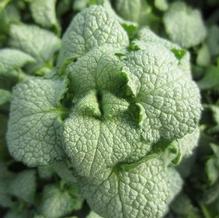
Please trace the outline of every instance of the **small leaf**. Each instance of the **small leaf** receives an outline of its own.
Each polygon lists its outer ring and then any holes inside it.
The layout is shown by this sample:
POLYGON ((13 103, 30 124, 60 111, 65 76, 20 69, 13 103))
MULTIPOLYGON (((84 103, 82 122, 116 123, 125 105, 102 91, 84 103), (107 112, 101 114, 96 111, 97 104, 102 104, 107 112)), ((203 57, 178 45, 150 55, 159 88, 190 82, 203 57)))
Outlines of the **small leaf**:
POLYGON ((204 77, 200 80, 198 82, 198 86, 201 88, 199 89, 205 90, 213 88, 218 88, 219 86, 219 66, 210 66, 206 71, 204 77))
POLYGON ((155 2, 154 3, 156 8, 162 11, 166 11, 168 8, 168 4, 167 0, 155 0, 155 2))
POLYGON ((46 28, 55 28, 57 32, 58 31, 60 27, 59 28, 58 22, 56 18, 56 14, 55 10, 56 0, 31 0, 30 3, 30 9, 33 17, 36 23, 46 28))
POLYGON ((189 48, 197 45, 201 43, 205 38, 207 33, 205 25, 200 12, 199 10, 190 8, 186 3, 179 1, 178 1, 171 4, 168 10, 165 14, 163 20, 165 27, 167 33, 171 39, 173 41, 177 43, 181 46, 187 48, 189 48))
POLYGON ((27 170, 16 174, 15 178, 12 180, 11 181, 9 185, 10 188, 9 189, 10 194, 17 197, 18 199, 22 199, 27 202, 32 203, 33 203, 35 195, 36 189, 36 178, 35 171, 31 170, 27 170))
POLYGON ((199 66, 205 67, 209 65, 210 63, 210 53, 208 48, 206 44, 203 44, 201 48, 198 50, 197 57, 196 61, 199 66))
POLYGON ((20 51, 16 49, 6 48, 4 49, 0 49, 0 75, 7 76, 17 76, 18 73, 17 70, 23 67, 28 64, 32 64, 36 61, 31 56, 21 51, 20 51))

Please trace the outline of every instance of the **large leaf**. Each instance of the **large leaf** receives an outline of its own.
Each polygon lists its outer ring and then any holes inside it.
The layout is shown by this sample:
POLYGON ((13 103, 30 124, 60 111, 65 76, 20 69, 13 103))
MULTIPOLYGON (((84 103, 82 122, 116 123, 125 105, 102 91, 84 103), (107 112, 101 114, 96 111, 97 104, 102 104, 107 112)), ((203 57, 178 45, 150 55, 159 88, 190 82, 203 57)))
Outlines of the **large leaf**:
POLYGON ((56 159, 61 159, 62 154, 61 143, 59 135, 62 127, 62 120, 63 110, 60 106, 60 100, 62 99, 65 89, 65 82, 40 79, 31 79, 16 86, 13 92, 13 99, 11 105, 11 111, 8 128, 7 138, 9 151, 14 157, 16 159, 25 163, 30 166, 35 166, 41 164, 45 164, 56 159))

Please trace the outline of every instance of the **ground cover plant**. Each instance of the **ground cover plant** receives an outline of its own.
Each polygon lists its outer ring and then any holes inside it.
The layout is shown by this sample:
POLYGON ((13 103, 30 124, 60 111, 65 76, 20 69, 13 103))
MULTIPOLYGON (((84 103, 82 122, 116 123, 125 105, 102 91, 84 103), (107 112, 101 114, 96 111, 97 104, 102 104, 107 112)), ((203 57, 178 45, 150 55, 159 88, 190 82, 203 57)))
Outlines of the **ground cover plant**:
POLYGON ((219 15, 219 2, 212 0, 205 1, 129 0, 62 0, 26 0, 18 1, 2 0, 0 4, 0 173, 0 217, 9 218, 68 218, 72 217, 93 218, 164 218, 214 218, 219 217, 219 102, 218 96, 219 86, 219 15))

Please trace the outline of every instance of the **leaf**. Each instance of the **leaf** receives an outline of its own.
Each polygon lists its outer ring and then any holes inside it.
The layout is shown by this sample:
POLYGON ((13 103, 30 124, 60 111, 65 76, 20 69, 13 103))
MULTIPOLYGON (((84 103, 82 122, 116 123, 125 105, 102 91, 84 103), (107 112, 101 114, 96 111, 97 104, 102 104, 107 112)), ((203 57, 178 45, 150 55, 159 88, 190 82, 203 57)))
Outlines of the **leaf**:
POLYGON ((60 104, 60 100, 61 100, 65 91, 65 83, 57 80, 50 80, 33 78, 16 86, 13 92, 13 99, 11 105, 11 112, 9 120, 7 138, 9 151, 15 159, 22 161, 29 166, 35 166, 47 164, 52 161, 62 159, 62 151, 60 138, 60 134, 62 127, 62 117, 65 112, 63 110, 60 104))
POLYGON ((210 51, 210 54, 213 56, 219 55, 219 27, 215 25, 211 26, 210 26, 208 30, 207 43, 208 47, 210 51))
POLYGON ((161 45, 153 43, 146 43, 143 50, 132 52, 126 58, 125 63, 129 70, 136 79, 137 89, 137 94, 134 101, 139 104, 144 108, 145 118, 142 124, 143 136, 147 142, 155 143, 161 139, 171 140, 178 139, 189 133, 192 133, 197 125, 200 116, 201 108, 199 91, 195 83, 191 81, 191 78, 179 67, 174 54, 161 45))
POLYGON ((208 180, 209 184, 211 185, 216 183, 218 178, 219 178, 219 163, 218 159, 213 156, 214 157, 210 157, 206 162, 205 166, 205 170, 208 180))
POLYGON ((58 51, 61 45, 60 39, 52 33, 39 27, 34 25, 20 24, 13 24, 12 26, 11 24, 10 35, 10 45, 27 53, 34 57, 37 61, 37 64, 40 66, 51 59, 52 59, 54 53, 58 51))
POLYGON ((87 52, 93 48, 101 46, 107 44, 117 48, 120 47, 124 47, 128 45, 128 37, 126 33, 120 25, 118 21, 108 14, 106 10, 101 6, 93 6, 86 9, 82 11, 82 12, 75 16, 64 35, 62 41, 62 48, 60 52, 58 61, 59 65, 68 59, 72 58, 77 58, 83 55, 87 52))
POLYGON ((4 105, 10 101, 11 97, 11 93, 10 92, 6 90, 0 89, 0 106, 4 105))
POLYGON ((123 66, 124 66, 120 60, 117 56, 113 54, 115 51, 110 47, 104 47, 103 49, 99 48, 100 49, 94 49, 90 52, 89 52, 81 58, 75 63, 74 62, 69 64, 66 70, 70 77, 72 90, 74 94, 75 101, 89 91, 94 89, 99 90, 106 90, 115 92, 119 90, 119 92, 123 91, 119 88, 124 86, 127 81, 127 76, 125 72, 123 72, 123 66))
MULTIPOLYGON (((212 110, 214 120, 218 126, 219 124, 219 106, 215 104, 216 105, 210 105, 210 109, 212 110)), ((219 75, 219 72, 218 73, 219 75)), ((218 156, 219 158, 219 155, 218 156)))
POLYGON ((197 45, 201 43, 205 38, 207 33, 200 11, 196 9, 193 9, 188 6, 183 2, 175 2, 170 5, 170 6, 168 10, 165 14, 163 20, 167 34, 168 34, 171 40, 177 43, 181 46, 187 48, 189 48, 197 45))
POLYGON ((213 65, 209 67, 206 71, 204 77, 200 80, 198 81, 198 85, 200 89, 205 90, 209 89, 216 88, 219 86, 219 66, 213 66, 213 65))
POLYGON ((76 178, 73 173, 69 167, 66 162, 62 161, 58 161, 60 162, 55 162, 51 164, 51 166, 53 170, 62 180, 63 181, 67 183, 68 184, 73 184, 75 185, 77 183, 76 178))
POLYGON ((156 8, 162 11, 166 11, 168 8, 168 4, 167 0, 155 0, 155 2, 154 3, 156 8))
POLYGON ((204 67, 208 66, 210 63, 210 53, 208 48, 206 44, 203 44, 201 48, 198 50, 197 59, 196 58, 197 65, 204 67))
POLYGON ((1 193, 0 194, 0 206, 4 208, 9 208, 13 207, 14 203, 11 198, 12 197, 7 194, 1 193))
POLYGON ((5 49, 0 49, 0 75, 3 76, 13 76, 18 74, 16 71, 28 64, 32 64, 35 62, 33 58, 29 55, 21 51, 15 49, 7 48, 3 48, 5 49))
POLYGON ((190 199, 186 194, 182 192, 176 198, 171 205, 171 209, 178 215, 182 215, 179 217, 187 218, 185 217, 192 218, 198 218, 201 216, 198 213, 198 211, 193 205, 190 199))
POLYGON ((61 189, 53 184, 52 185, 48 185, 44 188, 43 193, 43 195, 41 203, 40 210, 42 214, 43 215, 48 218, 57 218, 62 217, 70 213, 74 210, 76 210, 80 209, 82 205, 82 201, 74 189, 70 188, 66 188, 61 189))
POLYGON ((91 211, 86 217, 87 218, 102 218, 102 217, 95 213, 96 212, 91 211))
POLYGON ((77 173, 83 177, 97 181, 110 173, 110 167, 112 167, 119 162, 128 161, 133 161, 138 160, 146 155, 150 149, 151 146, 142 141, 140 132, 135 123, 127 111, 129 105, 122 100, 108 93, 104 93, 100 104, 99 105, 92 101, 93 97, 89 94, 80 100, 70 115, 65 121, 64 126, 63 140, 66 153, 70 158, 77 173), (89 108, 97 107, 97 111, 101 107, 102 116, 99 118, 92 114, 81 112, 81 105, 82 101, 89 108), (85 101, 83 100, 89 96, 90 101, 85 101))
POLYGON ((191 78, 190 56, 189 52, 184 49, 183 49, 178 45, 172 42, 160 37, 148 28, 143 28, 139 31, 138 36, 139 40, 135 40, 134 43, 141 48, 145 50, 146 48, 147 50, 147 43, 151 43, 160 44, 169 50, 173 53, 175 57, 179 67, 191 78))
POLYGON ((116 10, 121 17, 127 20, 132 21, 138 21, 140 15, 141 7, 141 0, 117 0, 115 6, 116 10))
POLYGON ((36 178, 35 171, 31 170, 27 170, 16 174, 15 178, 9 183, 9 191, 11 195, 15 196, 19 199, 21 199, 27 202, 32 203, 33 203, 36 191, 36 178))
POLYGON ((47 1, 41 0, 32 0, 30 3, 30 9, 33 17, 36 23, 46 28, 54 28, 59 29, 58 20, 57 22, 56 15, 55 7, 56 3, 56 0, 45 0, 47 1))
POLYGON ((175 171, 170 178, 169 169, 165 169, 163 163, 158 159, 149 159, 149 160, 130 170, 124 170, 120 169, 112 171, 110 175, 98 183, 92 182, 91 180, 87 182, 82 180, 81 185, 83 195, 85 196, 90 206, 99 214, 106 217, 163 217, 168 209, 166 203, 172 200, 172 197, 176 195, 181 189, 181 180, 178 184, 177 190, 172 189, 172 184, 168 181, 178 178, 179 176, 176 171, 175 171))
POLYGON ((2 0, 0 3, 0 11, 1 13, 3 9, 4 10, 7 5, 10 1, 11 0, 2 0))

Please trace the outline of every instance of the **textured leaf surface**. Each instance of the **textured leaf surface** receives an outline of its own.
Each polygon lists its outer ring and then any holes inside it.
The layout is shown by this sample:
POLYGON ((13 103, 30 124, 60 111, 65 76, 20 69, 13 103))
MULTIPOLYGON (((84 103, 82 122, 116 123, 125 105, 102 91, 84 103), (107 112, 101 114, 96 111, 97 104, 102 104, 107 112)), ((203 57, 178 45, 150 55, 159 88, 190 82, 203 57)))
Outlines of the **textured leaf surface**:
MULTIPOLYGON (((176 179, 177 176, 180 180, 179 176, 176 172, 171 175, 174 176, 169 178, 170 172, 159 159, 151 159, 139 165, 133 169, 113 172, 100 184, 91 184, 93 183, 86 184, 82 183, 82 191, 86 197, 90 206, 102 216, 110 218, 116 217, 121 218, 127 218, 146 217, 150 218, 159 217, 163 217, 167 210, 167 205, 172 197, 172 187, 167 179, 176 179)), ((179 185, 177 191, 179 193, 181 184, 179 185)))
MULTIPOLYGON (((64 144, 66 152, 71 159, 78 172, 81 176, 98 180, 108 175, 110 171, 108 168, 113 166, 120 161, 137 160, 145 155, 149 151, 150 147, 141 140, 141 136, 138 129, 135 124, 131 119, 126 111, 128 106, 126 101, 118 99, 113 100, 113 95, 104 94, 102 101, 102 119, 96 118, 95 113, 93 117, 86 113, 80 114, 81 108, 77 108, 65 122, 64 127, 64 144), (114 111, 114 115, 110 118, 107 116, 114 111)), ((88 100, 89 104, 85 100, 85 104, 91 109, 95 106, 94 102, 88 100)), ((84 98, 80 101, 84 102, 84 98)), ((79 102, 80 107, 81 102, 79 102)), ((97 109, 92 111, 99 110, 97 109)))
POLYGON ((102 47, 104 48, 94 49, 86 54, 75 63, 70 64, 67 70, 69 72, 69 76, 71 80, 71 85, 76 99, 83 96, 86 93, 91 90, 106 90, 110 91, 115 92, 119 90, 121 92, 122 87, 126 82, 127 77, 123 71, 123 67, 124 65, 114 53, 117 53, 110 47, 102 47))
POLYGON ((183 49, 178 45, 172 42, 160 37, 153 32, 148 28, 142 28, 139 32, 139 40, 135 40, 134 43, 141 48, 144 49, 147 49, 147 45, 144 43, 153 43, 160 44, 166 48, 174 54, 177 62, 178 62, 178 65, 183 71, 188 72, 188 77, 189 75, 191 79, 190 59, 190 55, 189 52, 183 49), (180 58, 173 52, 182 52, 183 55, 180 56, 180 58))
POLYGON ((190 47, 198 45, 200 43, 205 39, 206 35, 206 29, 199 10, 192 9, 183 2, 176 2, 171 5, 169 9, 166 13, 164 17, 164 24, 167 32, 172 41, 176 42, 177 43, 183 47, 190 48, 190 47))
POLYGON ((155 142, 161 139, 173 140, 193 131, 197 125, 201 110, 199 90, 195 84, 178 66, 175 56, 161 45, 150 43, 146 44, 144 50, 133 52, 127 57, 126 64, 137 81, 137 88, 138 92, 135 101, 142 106, 145 114, 142 126, 144 132, 143 135, 146 141, 155 142))
POLYGON ((28 165, 33 166, 40 164, 46 164, 55 159, 60 159, 62 155, 62 150, 60 147, 59 131, 62 126, 61 116, 64 113, 60 107, 60 100, 62 97, 65 90, 65 82, 40 79, 31 79, 26 82, 20 84, 13 90, 13 98, 11 106, 11 113, 9 121, 7 138, 8 142, 9 151, 17 160, 22 161, 28 165))
POLYGON ((128 37, 126 33, 120 25, 118 21, 110 16, 102 6, 93 6, 89 8, 84 10, 75 17, 68 28, 63 37, 62 43, 62 47, 59 58, 59 63, 63 62, 66 59, 73 58, 77 58, 83 55, 90 50, 95 47, 102 46, 100 45, 108 44, 115 47, 124 47, 128 45, 128 37))

